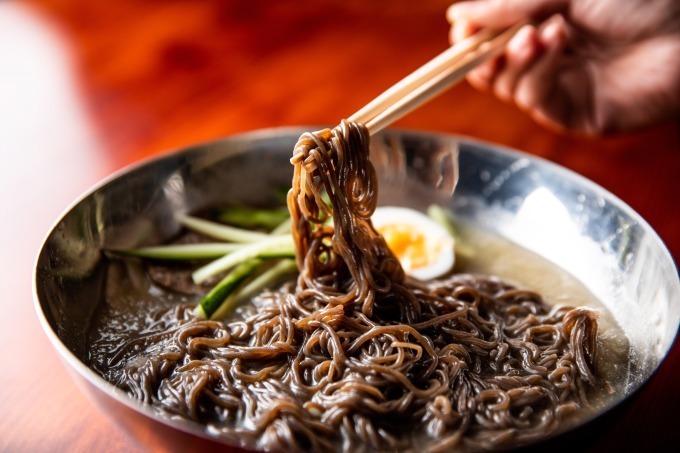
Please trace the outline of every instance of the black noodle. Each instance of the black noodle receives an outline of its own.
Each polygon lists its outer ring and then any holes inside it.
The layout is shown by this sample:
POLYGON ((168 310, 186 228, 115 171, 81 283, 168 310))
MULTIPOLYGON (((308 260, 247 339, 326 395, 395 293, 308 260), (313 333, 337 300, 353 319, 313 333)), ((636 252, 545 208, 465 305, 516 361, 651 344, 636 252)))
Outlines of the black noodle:
POLYGON ((589 394, 599 384, 593 367, 598 326, 597 313, 590 309, 547 305, 537 293, 516 289, 496 278, 459 274, 435 281, 423 282, 408 278, 370 221, 377 199, 376 175, 369 159, 369 136, 363 125, 345 122, 336 128, 302 135, 293 155, 294 179, 288 198, 300 272, 297 282, 258 296, 251 306, 230 322, 195 320, 189 308, 178 307, 163 333, 136 341, 114 382, 134 396, 167 412, 209 425, 212 432, 272 450, 365 450, 424 449, 431 451, 491 449, 525 444, 554 432, 575 412, 587 407, 589 394))

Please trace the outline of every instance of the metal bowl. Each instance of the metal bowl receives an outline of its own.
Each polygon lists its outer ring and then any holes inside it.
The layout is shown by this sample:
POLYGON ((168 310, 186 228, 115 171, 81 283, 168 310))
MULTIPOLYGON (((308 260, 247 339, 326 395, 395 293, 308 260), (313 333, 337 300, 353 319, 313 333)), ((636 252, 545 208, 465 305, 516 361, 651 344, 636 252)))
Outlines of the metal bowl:
MULTIPOLYGON (((423 207, 434 201, 445 204, 465 223, 498 234, 547 259, 574 275, 608 308, 627 335, 630 342, 631 372, 624 391, 599 413, 605 412, 639 388, 659 365, 673 343, 680 320, 680 283, 673 259, 653 229, 627 205, 597 185, 561 167, 535 157, 483 143, 457 137, 417 132, 387 131, 373 139, 372 158, 380 173, 381 203, 423 207), (459 152, 459 176, 452 163, 459 152), (458 177, 455 198, 449 195, 458 177)), ((193 212, 224 203, 257 204, 272 202, 277 189, 291 185, 292 168, 289 162, 293 146, 303 129, 274 129, 255 132, 193 147, 137 165, 119 172, 95 187, 67 209, 46 237, 35 266, 34 289, 36 308, 43 326, 53 345, 78 379, 117 421, 134 430, 155 423, 153 431, 169 442, 188 435, 192 443, 210 441, 238 445, 238 440, 213 439, 203 428, 187 421, 164 419, 107 382, 88 367, 87 333, 103 300, 107 262, 103 248, 125 248, 164 241, 180 230, 173 217, 176 212, 193 212)))

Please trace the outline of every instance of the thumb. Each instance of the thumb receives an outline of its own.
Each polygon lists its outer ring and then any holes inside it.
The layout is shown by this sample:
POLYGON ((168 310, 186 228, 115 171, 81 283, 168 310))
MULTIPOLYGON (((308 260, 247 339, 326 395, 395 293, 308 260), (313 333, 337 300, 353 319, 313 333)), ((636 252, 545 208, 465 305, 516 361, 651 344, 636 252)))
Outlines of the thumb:
POLYGON ((535 18, 540 19, 558 12, 563 12, 568 7, 568 0, 480 0, 476 1, 465 1, 453 4, 447 9, 447 19, 452 23, 459 20, 464 20, 482 27, 499 28, 505 27, 527 18, 535 18))

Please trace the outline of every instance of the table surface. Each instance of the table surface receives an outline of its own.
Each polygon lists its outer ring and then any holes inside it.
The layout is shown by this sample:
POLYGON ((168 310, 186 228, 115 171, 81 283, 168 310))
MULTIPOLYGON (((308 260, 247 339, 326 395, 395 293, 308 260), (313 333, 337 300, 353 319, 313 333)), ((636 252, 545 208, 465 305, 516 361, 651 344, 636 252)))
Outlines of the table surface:
MULTIPOLYGON (((5 160, 0 185, 2 255, 0 259, 0 286, 5 289, 0 330, 0 350, 4 365, 0 377, 0 451, 105 451, 192 450, 192 444, 163 445, 150 433, 129 434, 103 412, 75 384, 42 331, 35 314, 31 292, 31 269, 41 241, 54 220, 77 196, 101 178, 137 160, 191 144, 255 129, 292 125, 333 125, 447 46, 448 26, 443 15, 448 1, 413 2, 406 0, 367 2, 358 0, 301 2, 259 1, 134 1, 38 0, 0 3, 0 149, 5 160)), ((537 126, 515 108, 461 84, 395 124, 402 127, 466 135, 520 149, 556 162, 589 178, 625 201, 648 221, 666 243, 676 260, 680 255, 680 134, 678 118, 644 131, 596 140, 556 135, 537 126)), ((680 443, 680 390, 675 377, 680 371, 680 344, 676 341, 669 356, 644 388, 589 439, 587 450, 610 451, 664 450, 680 443)))

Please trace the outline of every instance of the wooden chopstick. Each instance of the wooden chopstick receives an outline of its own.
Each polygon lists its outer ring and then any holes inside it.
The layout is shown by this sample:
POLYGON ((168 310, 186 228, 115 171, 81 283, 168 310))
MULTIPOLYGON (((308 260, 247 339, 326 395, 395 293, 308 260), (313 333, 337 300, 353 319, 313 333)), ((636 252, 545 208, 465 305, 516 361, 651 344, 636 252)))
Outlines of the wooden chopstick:
POLYGON ((522 22, 504 30, 496 31, 485 29, 452 46, 395 84, 347 119, 351 121, 362 123, 368 128, 370 134, 374 134, 411 111, 439 94, 462 79, 473 68, 500 52, 504 46, 510 39, 526 22, 522 22))

